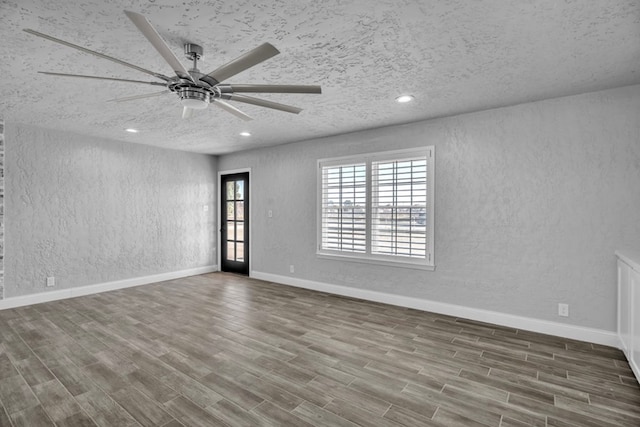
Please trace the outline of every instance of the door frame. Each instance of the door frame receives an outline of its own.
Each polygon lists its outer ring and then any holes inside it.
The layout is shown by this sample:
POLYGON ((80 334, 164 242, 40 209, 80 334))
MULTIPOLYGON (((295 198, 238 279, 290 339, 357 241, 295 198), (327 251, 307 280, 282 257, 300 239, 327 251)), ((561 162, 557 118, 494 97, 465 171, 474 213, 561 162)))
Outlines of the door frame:
POLYGON ((249 227, 249 246, 248 251, 249 255, 248 266, 249 273, 248 277, 252 277, 253 270, 252 269, 252 249, 253 245, 252 230, 252 216, 251 218, 253 192, 251 187, 252 183, 251 168, 243 168, 239 169, 218 171, 216 200, 217 200, 218 209, 215 232, 216 232, 217 252, 217 271, 221 271, 221 265, 222 261, 221 256, 221 228, 222 208, 221 197, 222 191, 221 184, 223 176, 240 173, 249 173, 249 184, 248 188, 249 194, 249 205, 248 209, 249 227))

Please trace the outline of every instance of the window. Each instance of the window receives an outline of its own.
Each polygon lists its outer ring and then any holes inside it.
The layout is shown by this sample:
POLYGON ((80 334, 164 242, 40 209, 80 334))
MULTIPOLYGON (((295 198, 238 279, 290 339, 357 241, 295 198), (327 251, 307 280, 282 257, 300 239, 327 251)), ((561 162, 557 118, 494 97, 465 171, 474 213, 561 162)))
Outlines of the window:
POLYGON ((422 148, 332 159, 319 160, 319 171, 318 256, 346 258, 358 261, 407 266, 416 268, 433 269, 434 225, 433 215, 434 147, 422 148))

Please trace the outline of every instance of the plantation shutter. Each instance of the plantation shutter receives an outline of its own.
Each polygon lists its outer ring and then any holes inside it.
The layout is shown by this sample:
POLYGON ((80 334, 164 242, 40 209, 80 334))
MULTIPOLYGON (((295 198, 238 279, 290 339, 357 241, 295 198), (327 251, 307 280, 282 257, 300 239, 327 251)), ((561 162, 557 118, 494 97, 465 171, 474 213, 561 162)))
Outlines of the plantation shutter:
POLYGON ((372 161, 371 166, 371 254, 387 255, 417 258, 425 258, 428 250, 427 226, 429 210, 427 204, 428 197, 427 192, 427 156, 377 161, 372 161))
POLYGON ((366 163, 361 163, 345 165, 322 166, 321 224, 321 249, 344 251, 348 252, 365 253, 366 247, 366 163))

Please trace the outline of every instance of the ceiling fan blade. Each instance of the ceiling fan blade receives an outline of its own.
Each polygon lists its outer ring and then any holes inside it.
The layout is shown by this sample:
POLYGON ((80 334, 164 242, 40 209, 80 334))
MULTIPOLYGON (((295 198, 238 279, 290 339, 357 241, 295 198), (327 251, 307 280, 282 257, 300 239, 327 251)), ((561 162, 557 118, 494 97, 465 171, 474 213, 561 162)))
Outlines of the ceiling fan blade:
POLYGON ((258 106, 279 110, 295 114, 301 113, 302 109, 295 107, 262 99, 241 95, 232 94, 230 95, 222 94, 223 98, 233 101, 241 102, 258 106))
POLYGON ((118 59, 74 44, 30 29, 22 29, 27 33, 64 45, 98 57, 112 61, 124 66, 129 67, 161 79, 166 81, 170 81, 170 78, 159 73, 154 72, 137 66, 118 59))
POLYGON ((280 85, 258 84, 232 84, 228 85, 220 85, 216 86, 224 93, 292 93, 315 94, 321 94, 321 87, 318 85, 280 85))
POLYGON ((117 98, 108 100, 107 102, 123 102, 132 100, 141 99, 158 96, 168 93, 172 93, 168 90, 165 90, 165 91, 153 93, 138 95, 131 96, 127 97, 117 98))
POLYGON ((265 43, 251 50, 204 76, 199 79, 213 86, 221 82, 274 56, 280 53, 274 46, 269 43, 265 43))
POLYGON ((175 72, 178 77, 189 80, 195 83, 193 79, 185 67, 180 62, 178 59, 148 20, 141 14, 129 11, 123 11, 149 41, 175 72))
POLYGON ((193 109, 185 106, 183 108, 182 118, 185 119, 192 117, 193 113, 193 109))
POLYGON ((253 119, 248 115, 243 112, 230 104, 224 101, 219 99, 215 99, 214 104, 226 111, 242 119, 242 120, 249 121, 253 119))
POLYGON ((151 82, 135 80, 115 78, 95 76, 85 75, 71 74, 63 73, 47 72, 39 71, 38 73, 49 75, 57 76, 70 77, 77 77, 81 78, 94 79, 116 81, 122 82, 137 83, 146 84, 160 86, 166 86, 166 83, 155 82, 151 82))

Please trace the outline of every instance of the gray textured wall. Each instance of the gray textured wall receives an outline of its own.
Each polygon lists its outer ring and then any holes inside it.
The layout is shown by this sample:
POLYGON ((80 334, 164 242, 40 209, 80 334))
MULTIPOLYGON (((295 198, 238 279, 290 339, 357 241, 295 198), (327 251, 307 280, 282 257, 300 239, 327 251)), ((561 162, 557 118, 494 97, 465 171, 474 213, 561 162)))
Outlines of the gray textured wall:
POLYGON ((11 297, 212 265, 216 264, 214 231, 216 163, 215 157, 108 140, 100 140, 68 133, 6 123, 5 136, 6 160, 6 206, 7 220, 6 235, 5 296, 11 297), (55 288, 45 288, 46 276, 56 276, 55 288), (207 213, 203 208, 204 204, 210 205, 207 213))
POLYGON ((0 116, 0 300, 4 299, 4 228, 5 224, 4 217, 4 121, 0 116))
POLYGON ((640 85, 544 101, 401 126, 397 126, 222 156, 219 160, 219 170, 252 167, 253 271, 290 276, 289 264, 295 265, 295 276, 305 279, 385 292, 507 313, 615 331, 616 296, 615 249, 628 246, 640 247, 640 85), (436 145, 436 272, 429 272, 320 259, 316 257, 316 159, 415 146, 436 145), (571 318, 557 317, 557 302, 570 303, 571 318), (274 218, 266 217, 271 208, 274 218))

